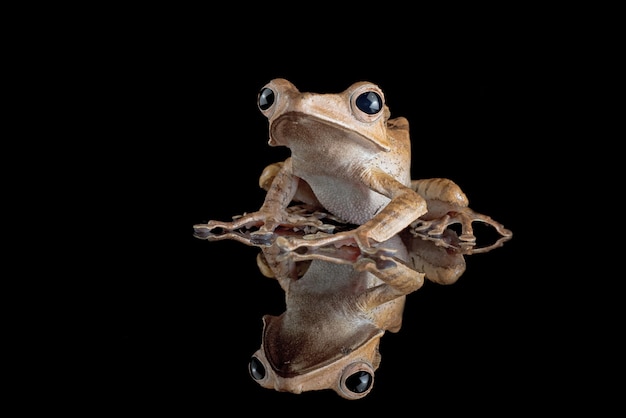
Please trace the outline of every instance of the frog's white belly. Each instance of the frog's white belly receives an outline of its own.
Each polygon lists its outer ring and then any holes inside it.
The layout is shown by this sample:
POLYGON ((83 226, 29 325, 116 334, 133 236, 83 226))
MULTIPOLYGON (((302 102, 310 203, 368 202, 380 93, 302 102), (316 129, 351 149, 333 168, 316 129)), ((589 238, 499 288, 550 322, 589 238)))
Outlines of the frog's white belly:
POLYGON ((336 179, 331 179, 327 177, 315 177, 307 179, 317 198, 326 210, 345 221, 349 223, 362 224, 366 222, 372 218, 390 202, 390 199, 363 186, 352 183, 344 183, 336 179))

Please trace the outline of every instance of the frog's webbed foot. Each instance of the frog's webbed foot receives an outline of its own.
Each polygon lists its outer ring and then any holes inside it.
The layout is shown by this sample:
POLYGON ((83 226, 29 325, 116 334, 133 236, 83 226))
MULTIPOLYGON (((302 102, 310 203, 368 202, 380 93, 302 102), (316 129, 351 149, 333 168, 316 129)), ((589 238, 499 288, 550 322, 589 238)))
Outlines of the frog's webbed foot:
POLYGON ((448 248, 452 248, 460 250, 465 254, 469 254, 484 253, 501 246, 512 237, 512 232, 488 216, 478 213, 466 206, 458 211, 448 213, 438 218, 428 220, 418 219, 411 224, 410 230, 413 235, 420 238, 433 241, 438 245, 448 248), (477 246, 477 238, 474 233, 473 222, 480 222, 492 226, 499 235, 498 239, 490 245, 484 246, 477 246), (450 226, 456 224, 460 224, 461 228, 461 232, 457 239, 453 242, 443 239, 444 233, 450 226))

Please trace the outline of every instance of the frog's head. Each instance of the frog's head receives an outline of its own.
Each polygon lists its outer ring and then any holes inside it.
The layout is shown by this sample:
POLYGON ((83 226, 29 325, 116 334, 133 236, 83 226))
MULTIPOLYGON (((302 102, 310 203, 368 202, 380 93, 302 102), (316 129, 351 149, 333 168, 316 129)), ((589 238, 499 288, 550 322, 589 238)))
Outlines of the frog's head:
POLYGON ((384 331, 369 323, 356 327, 344 337, 332 327, 319 326, 291 328, 285 326, 284 315, 278 316, 266 315, 263 319, 263 341, 261 347, 252 357, 249 364, 249 370, 253 379, 263 387, 279 391, 297 393, 315 390, 331 389, 344 398, 353 400, 363 398, 371 391, 374 381, 374 373, 380 364, 379 343, 384 331))
POLYGON ((389 151, 391 146, 388 136, 386 124, 390 114, 382 90, 375 84, 368 82, 356 82, 340 94, 331 94, 301 93, 289 80, 278 78, 271 81, 262 88, 258 95, 258 107, 269 120, 270 130, 269 145, 280 145, 292 148, 296 146, 329 150, 337 143, 345 145, 347 139, 350 145, 357 143, 365 147, 374 147, 379 150, 389 151))

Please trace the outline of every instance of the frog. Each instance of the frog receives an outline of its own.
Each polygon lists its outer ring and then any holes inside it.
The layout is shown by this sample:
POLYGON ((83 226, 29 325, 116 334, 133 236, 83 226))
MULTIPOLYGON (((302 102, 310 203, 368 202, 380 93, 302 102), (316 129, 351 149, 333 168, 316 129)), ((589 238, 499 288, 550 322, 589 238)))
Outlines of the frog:
POLYGON ((379 345, 385 332, 400 332, 407 296, 422 287, 425 280, 446 286, 455 283, 466 270, 465 256, 490 251, 512 238, 512 232, 488 216, 473 211, 465 194, 453 180, 444 178, 411 179, 411 145, 408 120, 404 117, 392 117, 381 88, 372 82, 356 82, 341 93, 321 93, 300 92, 288 79, 276 78, 266 84, 257 94, 257 106, 269 123, 269 146, 286 146, 292 152, 286 159, 268 164, 258 178, 259 186, 267 192, 259 210, 233 216, 231 221, 212 220, 194 225, 194 236, 208 241, 233 240, 260 248, 256 263, 264 276, 276 279, 285 293, 285 310, 281 315, 264 315, 261 347, 252 355, 249 364, 249 374, 262 387, 294 393, 330 388, 345 399, 361 399, 370 393, 381 360, 379 345), (495 228, 500 237, 490 245, 479 246, 473 229, 474 222, 482 222, 495 228))
MULTIPOLYGON (((253 380, 263 388, 296 394, 312 391, 332 390, 344 399, 355 400, 365 398, 374 388, 375 376, 381 362, 380 346, 382 337, 388 332, 397 333, 401 328, 406 297, 423 286, 425 279, 442 284, 453 284, 463 273, 466 267, 462 250, 452 251, 404 230, 365 253, 356 244, 313 246, 297 251, 285 251, 279 243, 282 239, 328 234, 331 230, 354 234, 353 227, 332 216, 305 204, 297 204, 289 207, 290 222, 279 226, 274 230, 272 244, 266 245, 253 241, 251 230, 230 231, 227 237, 262 249, 256 261, 263 276, 277 280, 285 295, 285 311, 279 315, 263 315, 263 328, 260 348, 251 355, 247 370, 253 380)), ((454 231, 446 229, 445 233, 452 242, 457 239, 454 231)), ((209 240, 225 239, 224 235, 214 235, 209 240)))
MULTIPOLYGON (((398 332, 402 323, 402 315, 407 295, 422 286, 425 275, 399 261, 408 258, 401 238, 397 235, 384 242, 384 249, 363 257, 356 246, 336 246, 312 247, 312 253, 287 252, 288 256, 277 263, 303 264, 310 259, 303 274, 295 278, 285 274, 276 276, 285 293, 285 311, 280 315, 264 315, 261 347, 250 357, 249 374, 261 387, 297 394, 310 391, 331 389, 344 399, 355 400, 367 396, 374 387, 375 373, 381 362, 379 346, 385 332, 398 332), (340 261, 349 260, 351 264, 340 261)), ((264 257, 269 258, 270 247, 264 247, 264 257)))
POLYGON ((283 146, 290 149, 290 155, 283 161, 268 166, 259 181, 267 188, 262 207, 230 221, 213 220, 194 226, 195 237, 203 238, 245 228, 255 228, 252 238, 253 243, 269 245, 276 227, 288 221, 287 207, 294 202, 301 202, 320 208, 357 227, 353 230, 311 237, 281 237, 279 244, 285 250, 291 251, 306 247, 355 243, 361 250, 366 252, 409 227, 415 232, 442 245, 448 245, 439 237, 454 224, 460 224, 459 244, 467 248, 474 248, 476 240, 471 223, 478 221, 494 226, 506 241, 513 234, 490 218, 470 210, 468 198, 454 181, 444 178, 411 179, 411 144, 408 119, 402 116, 392 118, 382 90, 377 84, 366 81, 355 82, 341 93, 322 93, 300 92, 296 86, 284 78, 275 78, 262 87, 257 96, 258 109, 267 118, 269 126, 269 147, 283 146))

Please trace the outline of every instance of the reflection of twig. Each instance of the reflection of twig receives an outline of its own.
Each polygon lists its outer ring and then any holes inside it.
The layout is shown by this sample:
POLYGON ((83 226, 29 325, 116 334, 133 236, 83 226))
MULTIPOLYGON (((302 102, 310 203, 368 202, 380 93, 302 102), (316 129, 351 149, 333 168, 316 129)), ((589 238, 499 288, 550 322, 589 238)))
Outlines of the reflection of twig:
MULTIPOLYGON (((463 255, 485 253, 501 246, 512 237, 512 232, 488 216, 480 214, 467 207, 462 211, 446 214, 440 218, 429 220, 418 219, 407 228, 413 237, 432 242, 437 246, 452 250, 463 255), (477 247, 472 222, 482 222, 493 227, 501 237, 488 246, 477 247), (462 230, 461 235, 447 233, 453 231, 449 226, 460 223, 462 230)), ((316 208, 305 204, 299 204, 286 207, 287 219, 272 233, 260 235, 258 227, 244 227, 240 229, 207 234, 201 238, 212 241, 231 239, 250 246, 266 247, 285 240, 286 236, 297 236, 304 240, 311 240, 328 238, 338 232, 356 229, 357 225, 347 223, 329 213, 320 211, 316 208)), ((343 255, 328 254, 321 251, 307 254, 293 255, 297 259, 318 259, 350 263, 343 255)), ((246 214, 231 217, 235 220, 246 214)))
POLYGON ((466 206, 462 211, 447 214, 443 217, 431 220, 424 220, 420 219, 412 223, 409 228, 410 232, 416 237, 426 240, 433 241, 436 245, 456 250, 467 255, 481 253, 485 253, 501 246, 507 241, 512 238, 512 232, 488 216, 475 212, 466 206), (480 247, 476 247, 476 237, 474 234, 472 222, 482 222, 492 227, 502 236, 492 244, 488 246, 480 247), (462 233, 458 237, 458 242, 453 243, 449 240, 443 239, 442 235, 450 226, 456 224, 460 224, 462 228, 462 233))
MULTIPOLYGON (((322 212, 313 207, 303 204, 301 205, 294 205, 286 208, 287 214, 287 219, 279 225, 273 233, 260 233, 259 230, 260 225, 250 226, 246 226, 233 230, 216 230, 201 235, 196 233, 196 237, 210 241, 216 241, 230 239, 240 242, 247 245, 261 247, 272 245, 277 237, 297 235, 304 239, 313 239, 322 236, 329 236, 341 230, 346 230, 352 228, 353 226, 326 212, 322 212), (326 223, 321 220, 327 221, 333 223, 326 223)), ((232 217, 233 221, 247 215, 245 213, 241 215, 236 215, 232 217)))
POLYGON ((411 234, 416 238, 432 242, 437 246, 453 250, 463 255, 469 255, 489 252, 490 251, 501 246, 512 237, 512 234, 501 237, 492 244, 488 246, 480 247, 475 247, 475 242, 469 242, 457 241, 452 243, 440 236, 431 236, 427 234, 420 233, 410 229, 411 234))

